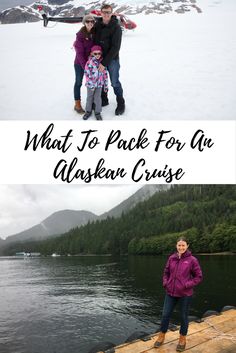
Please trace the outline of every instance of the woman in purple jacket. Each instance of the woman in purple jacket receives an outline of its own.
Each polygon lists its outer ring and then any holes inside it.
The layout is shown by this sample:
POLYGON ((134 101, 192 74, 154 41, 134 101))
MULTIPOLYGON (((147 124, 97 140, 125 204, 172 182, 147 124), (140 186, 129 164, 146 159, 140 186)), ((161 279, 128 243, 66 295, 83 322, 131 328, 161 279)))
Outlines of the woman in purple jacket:
POLYGON ((177 252, 170 256, 165 267, 163 277, 163 286, 166 291, 160 330, 157 340, 154 344, 154 347, 158 348, 164 343, 165 335, 168 329, 170 317, 176 304, 179 302, 180 306, 181 318, 180 335, 178 344, 176 350, 180 352, 184 351, 186 344, 186 337, 188 329, 188 314, 193 292, 193 287, 199 284, 202 280, 202 272, 198 261, 191 253, 188 249, 189 245, 187 241, 184 237, 178 239, 176 244, 177 252))
POLYGON ((85 112, 81 105, 81 89, 84 72, 85 65, 88 59, 91 49, 94 44, 93 40, 94 36, 94 29, 95 19, 91 14, 85 15, 82 22, 84 26, 80 30, 76 35, 76 41, 74 42, 74 46, 76 53, 75 61, 74 62, 75 74, 74 95, 75 103, 74 110, 80 114, 84 114, 85 112))

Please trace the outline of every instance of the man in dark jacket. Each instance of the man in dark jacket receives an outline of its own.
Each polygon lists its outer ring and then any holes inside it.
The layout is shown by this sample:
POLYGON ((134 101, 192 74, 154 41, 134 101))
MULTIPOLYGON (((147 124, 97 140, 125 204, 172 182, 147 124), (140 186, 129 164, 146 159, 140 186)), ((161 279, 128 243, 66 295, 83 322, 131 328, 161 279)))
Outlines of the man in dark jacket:
MULTIPOLYGON (((95 25, 95 43, 101 46, 103 50, 103 59, 99 67, 99 71, 103 71, 106 66, 109 74, 112 87, 116 96, 117 102, 117 107, 115 111, 115 115, 120 115, 124 113, 125 109, 125 101, 123 97, 123 91, 122 86, 119 80, 119 71, 120 67, 119 60, 119 52, 121 44, 122 31, 117 19, 116 16, 112 15, 112 7, 107 4, 102 6, 101 11, 102 18, 98 19, 95 25)), ((104 106, 109 104, 107 94, 104 92, 102 92, 102 105, 104 106)))

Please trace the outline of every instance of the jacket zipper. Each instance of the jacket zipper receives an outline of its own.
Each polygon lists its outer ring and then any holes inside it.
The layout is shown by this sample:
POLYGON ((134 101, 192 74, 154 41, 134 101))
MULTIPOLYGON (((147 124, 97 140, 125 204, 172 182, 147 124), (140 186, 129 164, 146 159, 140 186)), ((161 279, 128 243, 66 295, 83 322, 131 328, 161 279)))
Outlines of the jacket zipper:
POLYGON ((176 276, 178 269, 180 261, 180 257, 178 260, 178 262, 176 268, 174 280, 173 289, 172 294, 173 292, 172 296, 174 296, 174 292, 176 279, 176 276))

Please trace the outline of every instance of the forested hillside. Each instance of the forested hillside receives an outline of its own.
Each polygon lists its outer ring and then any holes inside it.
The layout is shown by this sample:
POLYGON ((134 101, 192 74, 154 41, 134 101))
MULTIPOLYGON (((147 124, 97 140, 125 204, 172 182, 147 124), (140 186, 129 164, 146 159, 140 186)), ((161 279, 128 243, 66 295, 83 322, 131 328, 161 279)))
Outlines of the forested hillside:
POLYGON ((130 211, 118 218, 108 218, 104 220, 91 222, 84 226, 73 229, 59 237, 45 241, 13 244, 4 250, 4 255, 14 255, 16 251, 36 251, 48 256, 54 252, 61 254, 136 254, 157 254, 168 253, 173 250, 176 239, 181 235, 187 236, 190 240, 191 248, 194 252, 209 252, 236 251, 236 185, 174 185, 169 190, 156 193, 146 201, 141 202, 130 211))

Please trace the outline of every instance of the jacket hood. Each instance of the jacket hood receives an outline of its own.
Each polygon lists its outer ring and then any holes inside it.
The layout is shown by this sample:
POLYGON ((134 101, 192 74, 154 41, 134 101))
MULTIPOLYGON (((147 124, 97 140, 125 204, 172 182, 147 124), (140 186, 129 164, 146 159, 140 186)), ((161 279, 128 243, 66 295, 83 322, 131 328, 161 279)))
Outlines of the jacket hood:
MULTIPOLYGON (((181 258, 185 258, 191 256, 192 255, 191 251, 187 250, 181 255, 181 258)), ((179 258, 178 252, 177 252, 173 254, 173 256, 179 258)))

